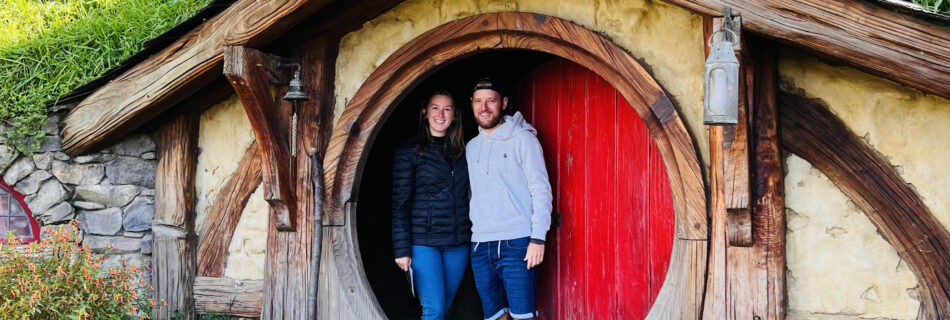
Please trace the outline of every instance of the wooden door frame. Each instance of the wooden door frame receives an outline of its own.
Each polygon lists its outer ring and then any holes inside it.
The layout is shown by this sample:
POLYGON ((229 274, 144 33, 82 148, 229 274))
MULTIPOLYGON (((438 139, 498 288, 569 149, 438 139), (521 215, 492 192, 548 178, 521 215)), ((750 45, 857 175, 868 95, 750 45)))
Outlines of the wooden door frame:
POLYGON ((707 262, 708 234, 705 188, 695 145, 670 99, 649 73, 627 52, 597 33, 562 19, 534 13, 500 12, 473 16, 456 20, 435 28, 410 41, 394 53, 370 75, 345 108, 332 134, 324 163, 326 192, 324 256, 320 272, 319 315, 331 318, 385 318, 365 277, 356 239, 355 206, 353 201, 359 189, 359 177, 373 140, 388 116, 408 91, 439 67, 471 55, 492 50, 515 49, 545 52, 577 63, 597 73, 618 90, 636 110, 652 135, 665 163, 670 183, 675 214, 675 232, 672 255, 666 280, 648 316, 652 319, 699 319, 701 312, 707 262))

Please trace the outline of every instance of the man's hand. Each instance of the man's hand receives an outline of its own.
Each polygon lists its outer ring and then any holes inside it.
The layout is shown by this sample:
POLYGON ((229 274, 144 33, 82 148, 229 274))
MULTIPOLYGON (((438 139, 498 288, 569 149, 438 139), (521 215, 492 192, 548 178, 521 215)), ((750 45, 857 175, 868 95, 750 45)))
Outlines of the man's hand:
POLYGON ((544 249, 544 244, 539 244, 531 243, 528 245, 526 257, 524 259, 527 263, 527 268, 530 269, 538 265, 543 261, 544 249))
POLYGON ((411 265, 411 257, 401 257, 395 259, 395 263, 399 266, 398 267, 404 271, 408 271, 408 270, 411 265))

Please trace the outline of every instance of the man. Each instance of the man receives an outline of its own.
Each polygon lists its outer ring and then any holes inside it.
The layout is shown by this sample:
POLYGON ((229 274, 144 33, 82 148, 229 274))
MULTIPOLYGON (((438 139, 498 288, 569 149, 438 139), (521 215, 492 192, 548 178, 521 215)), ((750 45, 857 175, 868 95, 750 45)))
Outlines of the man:
POLYGON ((550 214, 552 207, 552 194, 541 147, 534 128, 526 122, 520 113, 502 117, 502 111, 507 108, 508 99, 490 78, 477 81, 471 100, 474 114, 480 133, 467 144, 466 151, 472 194, 470 205, 470 217, 472 221, 472 268, 486 319, 532 319, 537 316, 536 297, 537 266, 543 261, 545 235, 550 226, 550 214))

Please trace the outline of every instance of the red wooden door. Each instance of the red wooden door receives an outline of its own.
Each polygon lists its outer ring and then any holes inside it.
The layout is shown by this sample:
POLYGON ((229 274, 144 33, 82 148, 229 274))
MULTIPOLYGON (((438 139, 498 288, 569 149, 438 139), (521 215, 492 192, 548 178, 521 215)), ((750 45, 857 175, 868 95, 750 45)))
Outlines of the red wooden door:
POLYGON ((664 281, 672 249, 674 218, 670 187, 662 159, 644 123, 622 95, 598 75, 570 61, 558 59, 541 66, 522 82, 514 96, 513 107, 521 112, 538 129, 555 195, 555 212, 562 214, 562 225, 549 231, 545 259, 542 265, 538 300, 540 316, 545 319, 642 319, 647 315, 664 281))

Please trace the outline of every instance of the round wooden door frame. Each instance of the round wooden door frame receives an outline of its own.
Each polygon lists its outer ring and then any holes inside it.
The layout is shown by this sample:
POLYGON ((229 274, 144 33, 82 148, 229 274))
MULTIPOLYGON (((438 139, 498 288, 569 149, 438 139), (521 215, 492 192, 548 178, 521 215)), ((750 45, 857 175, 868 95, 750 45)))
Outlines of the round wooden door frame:
POLYGON ((328 260, 321 264, 321 301, 334 300, 329 304, 334 314, 347 313, 362 317, 381 317, 382 313, 364 276, 355 235, 355 210, 344 210, 344 204, 354 198, 359 186, 358 173, 362 171, 368 148, 382 124, 407 91, 438 68, 458 59, 489 50, 519 49, 546 52, 575 62, 597 73, 618 90, 636 110, 646 124, 663 158, 670 182, 675 214, 675 233, 672 256, 666 279, 648 317, 652 319, 696 319, 700 318, 707 260, 707 219, 705 192, 700 165, 693 142, 671 101, 659 85, 633 57, 601 35, 565 20, 540 14, 516 12, 500 12, 467 17, 441 25, 413 39, 394 53, 368 77, 344 110, 333 132, 324 161, 325 183, 328 193, 325 211, 328 223, 350 220, 342 229, 328 232, 328 260), (360 304, 359 309, 345 304, 360 304), (344 286, 326 282, 340 281, 344 286))

